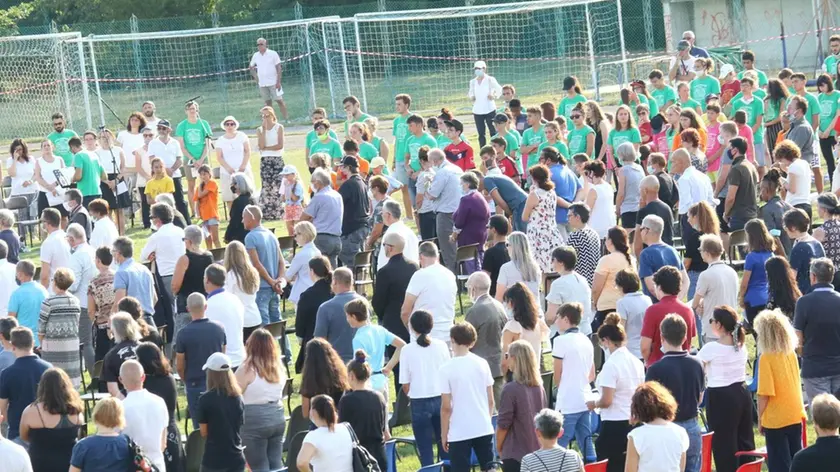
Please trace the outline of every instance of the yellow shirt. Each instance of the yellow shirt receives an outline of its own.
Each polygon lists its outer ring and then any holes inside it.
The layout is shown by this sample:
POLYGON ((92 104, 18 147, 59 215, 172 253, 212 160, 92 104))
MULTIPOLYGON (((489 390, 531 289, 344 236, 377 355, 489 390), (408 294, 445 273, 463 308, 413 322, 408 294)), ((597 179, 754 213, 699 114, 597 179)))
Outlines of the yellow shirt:
MULTIPOLYGON (((722 113, 718 113, 718 120, 717 118, 718 123, 724 123, 728 121, 726 116, 722 113)), ((704 113, 700 116, 705 126, 709 127, 709 120, 708 116, 704 113)))
POLYGON ((761 427, 776 429, 800 423, 806 414, 804 409, 801 388, 801 382, 799 366, 795 353, 763 353, 759 359, 759 373, 757 394, 770 398, 760 420, 761 427))
POLYGON ((144 193, 149 196, 150 204, 154 203, 154 199, 159 195, 165 193, 174 193, 175 189, 173 179, 167 175, 165 177, 149 180, 146 184, 144 193))

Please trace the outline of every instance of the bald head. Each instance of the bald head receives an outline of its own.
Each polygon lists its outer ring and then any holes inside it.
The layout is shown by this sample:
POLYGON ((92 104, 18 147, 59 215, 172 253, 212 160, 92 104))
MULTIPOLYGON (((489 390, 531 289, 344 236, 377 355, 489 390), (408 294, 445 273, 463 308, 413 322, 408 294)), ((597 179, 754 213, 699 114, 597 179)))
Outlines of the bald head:
POLYGON ((690 159, 690 155, 687 150, 683 148, 679 148, 672 153, 670 157, 671 165, 671 169, 673 173, 680 174, 691 165, 690 159))
POLYGON ((660 187, 659 180, 656 176, 652 175, 648 175, 641 180, 640 185, 641 196, 645 204, 650 201, 657 199, 660 187))
POLYGON ((383 244, 390 248, 390 253, 389 257, 393 255, 402 253, 404 251, 406 242, 404 237, 400 234, 396 233, 388 233, 383 240, 383 244))
POLYGON ((428 152, 428 158, 431 163, 436 166, 440 165, 443 161, 445 159, 445 155, 443 151, 439 149, 433 149, 428 152))
POLYGON ((466 286, 472 298, 475 299, 482 295, 489 293, 491 282, 489 275, 483 271, 476 271, 471 274, 466 282, 466 286))
POLYGON ((136 360, 130 359, 127 360, 121 365, 119 374, 120 380, 128 392, 134 391, 142 389, 145 376, 144 370, 141 364, 136 360))

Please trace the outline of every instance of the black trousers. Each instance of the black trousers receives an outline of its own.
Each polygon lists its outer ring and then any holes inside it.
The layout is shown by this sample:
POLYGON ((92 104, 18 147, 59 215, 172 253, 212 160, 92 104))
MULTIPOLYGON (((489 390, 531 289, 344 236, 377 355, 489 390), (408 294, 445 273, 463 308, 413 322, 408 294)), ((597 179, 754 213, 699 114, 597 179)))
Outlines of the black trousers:
POLYGON ((514 459, 502 459, 502 472, 521 472, 521 462, 514 459))
POLYGON ((143 225, 144 229, 151 229, 150 214, 150 204, 145 193, 145 186, 138 188, 140 194, 141 206, 141 213, 143 225))
POLYGON ((636 211, 621 213, 620 218, 621 225, 625 230, 629 231, 635 228, 637 217, 638 212, 636 211))
POLYGON ((189 206, 186 202, 181 177, 173 177, 174 185, 175 190, 173 196, 175 200, 176 208, 184 217, 189 225, 190 220, 189 206))
POLYGON ((418 213, 420 235, 422 240, 428 240, 437 237, 436 224, 436 216, 434 211, 423 213, 418 213))
POLYGON ((735 457, 735 452, 755 449, 753 430, 753 403, 749 392, 743 381, 725 387, 707 388, 706 392, 707 400, 707 411, 708 429, 715 432, 712 441, 712 448, 716 472, 735 472, 739 466, 753 459, 748 457, 740 458, 735 457))
POLYGON ((496 135, 493 119, 497 113, 494 111, 483 115, 474 114, 474 118, 479 137, 479 143, 480 147, 485 146, 487 140, 485 136, 486 128, 489 128, 490 136, 494 136, 496 135))
POLYGON ((835 168, 835 162, 833 148, 837 142, 835 136, 831 136, 827 138, 820 138, 819 142, 822 155, 826 162, 828 174, 831 182, 833 185, 833 176, 835 168))
POLYGON ((627 435, 633 428, 628 421, 602 421, 599 435, 595 442, 595 447, 598 461, 602 461, 608 458, 607 472, 623 472, 625 468, 626 454, 628 440, 627 435))

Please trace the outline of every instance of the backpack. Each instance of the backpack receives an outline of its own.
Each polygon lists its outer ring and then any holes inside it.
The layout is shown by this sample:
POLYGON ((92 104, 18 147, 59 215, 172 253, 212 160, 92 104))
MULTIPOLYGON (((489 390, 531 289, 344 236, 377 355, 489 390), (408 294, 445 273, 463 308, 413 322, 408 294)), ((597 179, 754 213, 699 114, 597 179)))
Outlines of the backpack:
POLYGON ((360 443, 352 427, 348 422, 343 423, 347 428, 350 434, 352 441, 352 463, 354 472, 382 472, 377 461, 360 443))
POLYGON ((141 447, 137 445, 135 441, 129 437, 128 439, 129 457, 129 463, 127 468, 127 472, 161 472, 143 452, 141 447))

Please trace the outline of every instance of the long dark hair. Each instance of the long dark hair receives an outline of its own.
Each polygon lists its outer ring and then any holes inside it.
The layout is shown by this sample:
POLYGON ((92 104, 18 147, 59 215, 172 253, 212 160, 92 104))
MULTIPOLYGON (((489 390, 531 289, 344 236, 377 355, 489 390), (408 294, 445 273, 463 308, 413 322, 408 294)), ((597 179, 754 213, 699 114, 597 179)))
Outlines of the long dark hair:
POLYGON ((321 394, 312 398, 311 404, 311 408, 317 412, 318 416, 326 422, 329 430, 332 432, 337 421, 337 410, 333 398, 328 395, 321 394))
POLYGON ((624 228, 616 226, 609 229, 608 232, 607 237, 618 252, 622 253, 631 267, 633 266, 630 253, 628 234, 624 228))
POLYGON ((314 338, 307 343, 305 351, 305 359, 302 374, 300 393, 304 396, 312 398, 320 394, 326 394, 348 390, 347 370, 341 358, 329 342, 322 338, 314 338))
POLYGON ((433 328, 434 323, 433 316, 428 311, 422 310, 417 310, 411 315, 410 320, 411 329, 418 334, 417 340, 417 344, 422 347, 428 347, 431 341, 429 335, 433 328))
POLYGON ((64 370, 57 368, 50 368, 43 373, 38 385, 36 402, 43 404, 44 410, 52 414, 61 415, 79 415, 83 410, 83 405, 78 392, 74 389, 69 377, 64 370))
POLYGON ((732 335, 736 351, 743 347, 745 340, 745 330, 740 321, 740 316, 733 308, 726 305, 722 305, 714 308, 712 318, 721 325, 726 332, 732 335))
POLYGON ((786 102, 789 96, 789 92, 782 81, 778 79, 769 79, 767 86, 767 94, 765 101, 775 107, 778 107, 780 103, 786 102))
POLYGON ((792 274, 791 267, 785 258, 778 256, 773 256, 768 259, 765 264, 765 268, 768 282, 768 291, 774 307, 780 309, 787 317, 792 318, 797 301, 802 295, 792 274))
POLYGON ((171 368, 169 363, 159 347, 155 344, 151 342, 142 342, 135 348, 135 353, 137 357, 137 361, 141 364, 147 376, 168 376, 171 372, 171 368))
POLYGON ((12 142, 10 146, 10 156, 14 159, 14 154, 17 148, 20 147, 22 148, 21 158, 28 163, 30 159, 28 146, 25 141, 21 138, 15 138, 12 142))
POLYGON ((310 259, 308 264, 310 269, 319 277, 326 281, 330 285, 332 281, 332 268, 330 262, 328 258, 324 256, 318 256, 310 259))
POLYGON ((521 325, 523 329, 532 331, 535 330, 538 322, 539 310, 536 299, 526 285, 521 282, 517 282, 506 290, 503 297, 504 301, 510 303, 513 311, 513 318, 521 325))

